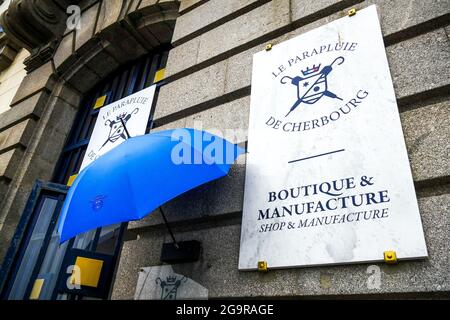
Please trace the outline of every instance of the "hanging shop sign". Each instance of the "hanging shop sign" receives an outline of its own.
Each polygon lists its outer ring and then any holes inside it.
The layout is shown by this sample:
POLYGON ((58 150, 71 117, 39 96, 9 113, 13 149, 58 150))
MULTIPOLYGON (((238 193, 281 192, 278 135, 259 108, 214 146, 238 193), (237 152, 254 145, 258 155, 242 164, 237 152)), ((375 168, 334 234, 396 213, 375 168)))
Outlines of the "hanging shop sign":
POLYGON ((257 269, 259 261, 273 268, 380 261, 385 251, 395 251, 398 259, 424 258, 428 256, 416 196, 379 22, 375 5, 371 6, 351 16, 347 16, 254 55, 246 178, 239 264, 241 270, 257 269))
POLYGON ((127 139, 126 131, 122 124, 122 119, 131 137, 145 134, 155 91, 155 86, 152 86, 101 108, 89 143, 81 167, 80 171, 96 159, 117 146, 127 139))

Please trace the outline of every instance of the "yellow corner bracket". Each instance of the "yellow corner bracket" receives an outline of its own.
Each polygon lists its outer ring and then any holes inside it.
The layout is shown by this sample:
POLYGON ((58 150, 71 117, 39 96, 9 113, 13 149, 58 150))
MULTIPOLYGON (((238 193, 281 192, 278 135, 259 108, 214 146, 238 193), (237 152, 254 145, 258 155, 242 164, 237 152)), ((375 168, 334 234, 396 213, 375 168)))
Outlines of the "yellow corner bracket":
MULTIPOLYGON (((104 261, 100 260, 83 257, 76 257, 75 265, 79 268, 80 275, 72 275, 71 280, 71 284, 78 284, 82 286, 94 287, 94 288, 98 287, 98 284, 100 277, 104 261), (77 279, 79 282, 81 283, 77 283, 77 279)), ((76 269, 73 270, 76 272, 76 269)))
POLYGON ((348 16, 351 17, 355 15, 357 11, 356 8, 353 8, 348 11, 348 16))
POLYGON ((267 272, 268 270, 268 266, 267 261, 259 261, 258 264, 258 271, 261 272, 267 272))
POLYGON ((106 101, 107 95, 106 95, 99 97, 96 101, 94 105, 93 109, 97 109, 102 107, 104 106, 106 101))
POLYGON ((45 279, 36 279, 33 286, 32 290, 29 297, 30 300, 38 300, 40 296, 45 279))
POLYGON ((272 49, 273 45, 270 43, 266 45, 265 48, 266 51, 270 51, 272 49))
POLYGON ((71 175, 68 180, 67 185, 68 186, 70 187, 70 185, 71 187, 76 178, 78 174, 73 174, 75 175, 71 175))
POLYGON ((394 251, 385 251, 384 254, 384 259, 385 263, 390 264, 396 264, 398 262, 397 259, 396 252, 394 251))
POLYGON ((165 76, 165 68, 159 70, 155 73, 154 80, 153 82, 155 83, 159 82, 163 80, 165 76))

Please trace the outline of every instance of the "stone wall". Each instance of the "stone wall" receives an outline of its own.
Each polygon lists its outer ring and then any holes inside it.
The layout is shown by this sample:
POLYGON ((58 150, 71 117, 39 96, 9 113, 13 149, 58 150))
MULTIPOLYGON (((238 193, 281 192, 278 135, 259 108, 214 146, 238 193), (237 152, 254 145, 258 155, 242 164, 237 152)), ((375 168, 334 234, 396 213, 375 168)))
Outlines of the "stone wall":
MULTIPOLYGON (((166 73, 168 83, 160 90, 155 115, 155 130, 191 126, 201 120, 204 129, 247 128, 250 98, 252 55, 264 49, 267 43, 276 44, 344 16, 350 8, 360 9, 376 3, 381 24, 414 179, 430 258, 423 261, 401 262, 397 265, 376 264, 381 268, 382 280, 380 289, 367 289, 367 265, 357 265, 305 268, 273 271, 263 274, 256 272, 238 272, 238 261, 245 167, 245 159, 241 159, 228 176, 187 193, 164 206, 167 217, 173 224, 177 237, 183 240, 197 239, 203 243, 203 253, 199 262, 174 265, 174 271, 191 278, 208 289, 210 298, 230 297, 283 296, 348 296, 369 297, 373 295, 388 296, 392 294, 411 297, 448 296, 450 289, 450 250, 448 242, 450 227, 450 102, 450 54, 449 37, 450 5, 449 1, 328 0, 312 1, 290 0, 220 0, 198 1, 182 1, 172 40, 173 48, 169 55, 166 73)), ((124 243, 112 298, 117 299, 133 299, 140 267, 158 266, 162 243, 171 241, 157 212, 142 220, 128 224, 128 238, 133 239, 124 243)), ((246 138, 244 134, 237 142, 245 143, 246 138)))
POLYGON ((0 73, 0 114, 10 109, 10 105, 22 81, 26 75, 25 67, 23 63, 29 54, 25 49, 22 49, 17 55, 11 65, 0 73))

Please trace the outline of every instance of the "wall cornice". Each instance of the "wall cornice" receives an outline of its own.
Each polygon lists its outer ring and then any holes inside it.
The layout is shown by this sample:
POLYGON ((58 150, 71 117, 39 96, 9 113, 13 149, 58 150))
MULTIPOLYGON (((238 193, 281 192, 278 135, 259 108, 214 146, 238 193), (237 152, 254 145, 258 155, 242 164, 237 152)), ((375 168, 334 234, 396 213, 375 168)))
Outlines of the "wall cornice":
POLYGON ((0 17, 0 23, 9 41, 17 47, 27 49, 31 54, 29 58, 25 61, 27 71, 34 70, 49 60, 53 55, 59 41, 66 28, 66 19, 67 15, 64 8, 71 4, 78 4, 80 0, 49 0, 45 1, 37 0, 12 0, 7 9, 0 17))

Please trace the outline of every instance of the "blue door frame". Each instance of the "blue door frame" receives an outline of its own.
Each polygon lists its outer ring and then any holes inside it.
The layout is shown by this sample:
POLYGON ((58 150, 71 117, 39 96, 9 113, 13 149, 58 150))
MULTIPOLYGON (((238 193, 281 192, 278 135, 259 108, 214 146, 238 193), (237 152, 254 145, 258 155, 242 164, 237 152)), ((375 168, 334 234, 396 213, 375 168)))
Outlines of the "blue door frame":
MULTIPOLYGON (((51 232, 57 221, 59 214, 61 208, 68 190, 67 186, 37 180, 31 192, 27 203, 19 222, 7 253, 0 269, 0 299, 7 299, 12 287, 13 282, 16 278, 19 266, 23 259, 26 248, 30 241, 31 234, 36 224, 38 217, 36 213, 40 210, 39 205, 42 205, 41 199, 45 196, 54 198, 59 202, 51 218, 50 224, 45 236, 44 242, 38 255, 37 262, 33 269, 30 279, 33 279, 38 272, 37 267, 41 263, 44 256, 43 254, 48 244, 51 232)), ((26 297, 31 292, 30 283, 35 283, 31 280, 25 292, 26 297)))

